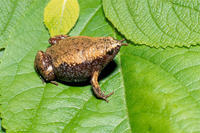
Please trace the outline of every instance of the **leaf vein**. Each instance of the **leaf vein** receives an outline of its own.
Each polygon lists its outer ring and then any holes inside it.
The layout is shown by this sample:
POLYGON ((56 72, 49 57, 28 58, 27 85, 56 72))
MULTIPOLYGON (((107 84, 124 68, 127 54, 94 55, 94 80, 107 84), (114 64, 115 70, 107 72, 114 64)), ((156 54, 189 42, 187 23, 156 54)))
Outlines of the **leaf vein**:
POLYGON ((128 3, 127 5, 127 0, 125 0, 125 3, 129 12, 128 12, 131 16, 132 21, 136 24, 135 25, 141 33, 145 36, 150 40, 150 37, 146 34, 145 33, 139 26, 137 22, 135 21, 135 17, 134 16, 130 10, 131 9, 129 5, 128 3))
POLYGON ((175 40, 175 37, 171 35, 166 33, 160 26, 156 21, 156 19, 155 19, 153 14, 151 10, 150 3, 149 5, 149 0, 146 0, 148 6, 147 6, 149 10, 150 15, 153 21, 159 30, 169 37, 175 40))

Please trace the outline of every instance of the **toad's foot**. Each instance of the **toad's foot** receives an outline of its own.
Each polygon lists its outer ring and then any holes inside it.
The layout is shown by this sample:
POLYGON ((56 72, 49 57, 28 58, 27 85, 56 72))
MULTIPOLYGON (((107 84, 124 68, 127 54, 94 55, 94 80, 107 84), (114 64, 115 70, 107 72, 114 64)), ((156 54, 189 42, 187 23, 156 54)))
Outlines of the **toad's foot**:
POLYGON ((106 99, 109 97, 113 94, 114 94, 114 91, 108 94, 109 95, 104 95, 104 93, 100 93, 102 94, 102 97, 100 97, 108 103, 109 101, 106 99))
MULTIPOLYGON (((40 76, 40 80, 41 79, 43 84, 46 83, 46 82, 42 76, 40 76)), ((55 85, 58 86, 58 83, 55 81, 51 81, 49 82, 55 85)))
POLYGON ((58 35, 53 37, 52 36, 49 40, 49 43, 52 45, 56 44, 61 40, 62 40, 70 36, 66 35, 58 35))
POLYGON ((49 82, 55 85, 58 86, 58 83, 55 81, 51 81, 49 82))
POLYGON ((102 99, 106 101, 106 102, 110 102, 106 99, 114 93, 114 92, 109 93, 108 95, 104 95, 104 93, 102 93, 101 89, 98 82, 99 71, 94 71, 92 77, 91 82, 93 89, 94 92, 97 97, 102 99))

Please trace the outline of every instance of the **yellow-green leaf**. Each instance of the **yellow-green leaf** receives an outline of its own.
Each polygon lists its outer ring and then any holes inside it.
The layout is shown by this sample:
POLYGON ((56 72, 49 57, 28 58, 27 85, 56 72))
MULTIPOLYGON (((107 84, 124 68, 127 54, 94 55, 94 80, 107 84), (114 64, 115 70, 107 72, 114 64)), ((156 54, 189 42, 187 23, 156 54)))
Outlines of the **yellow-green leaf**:
POLYGON ((44 13, 44 22, 49 31, 51 36, 59 35, 61 34, 65 34, 69 32, 70 30, 75 24, 78 18, 79 14, 79 5, 77 0, 51 0, 46 7, 44 13))

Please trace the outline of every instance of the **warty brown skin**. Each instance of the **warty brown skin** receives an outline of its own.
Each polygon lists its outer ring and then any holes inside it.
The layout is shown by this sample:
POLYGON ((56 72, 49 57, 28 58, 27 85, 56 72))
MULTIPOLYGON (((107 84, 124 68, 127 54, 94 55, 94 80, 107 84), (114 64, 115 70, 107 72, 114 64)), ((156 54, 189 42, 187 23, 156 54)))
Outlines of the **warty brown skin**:
POLYGON ((66 35, 59 35, 49 39, 49 43, 53 45, 47 49, 46 52, 39 51, 36 56, 35 61, 35 68, 38 73, 42 76, 45 81, 55 83, 54 80, 58 79, 58 80, 70 82, 81 82, 87 80, 91 77, 91 83, 93 87, 93 90, 97 97, 108 101, 106 98, 113 94, 113 92, 107 95, 105 95, 102 93, 98 83, 98 79, 99 75, 102 70, 116 55, 119 51, 121 46, 126 44, 121 41, 113 39, 112 37, 96 37, 80 36, 70 37, 66 35))

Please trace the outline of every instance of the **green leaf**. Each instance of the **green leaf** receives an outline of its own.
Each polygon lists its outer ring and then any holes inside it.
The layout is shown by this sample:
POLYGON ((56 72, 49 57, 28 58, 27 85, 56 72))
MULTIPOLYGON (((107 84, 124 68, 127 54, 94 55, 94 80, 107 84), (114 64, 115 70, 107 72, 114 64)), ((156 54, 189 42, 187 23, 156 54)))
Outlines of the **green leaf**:
POLYGON ((4 53, 4 49, 0 49, 0 62, 1 64, 1 59, 4 53))
POLYGON ((17 0, 0 0, 0 6, 1 4, 0 13, 0 49, 5 47, 7 44, 7 40, 12 37, 13 33, 17 27, 21 22, 26 15, 27 11, 30 7, 32 4, 34 0, 25 0, 21 1, 17 0))
POLYGON ((0 133, 5 133, 3 130, 1 126, 1 119, 0 121, 0 133))
MULTIPOLYGON (((10 38, 9 43, 13 44, 7 46, 0 67, 0 79, 1 97, 0 101, 1 105, 0 112, 1 110, 2 124, 7 132, 30 132, 34 133, 63 132, 88 132, 86 133, 94 132, 98 133, 103 132, 130 132, 130 127, 128 122, 127 111, 124 94, 123 83, 121 75, 121 69, 119 69, 120 58, 116 59, 117 68, 114 62, 113 66, 114 70, 108 70, 104 72, 104 74, 109 73, 100 82, 102 89, 107 93, 115 91, 115 94, 109 98, 109 104, 102 100, 98 100, 93 94, 91 90, 91 85, 81 86, 72 86, 65 84, 60 84, 57 86, 50 84, 43 84, 33 67, 34 57, 37 51, 46 49, 49 46, 48 41, 48 32, 43 24, 43 10, 47 2, 38 0, 33 5, 29 10, 29 14, 24 18, 24 22, 15 31, 16 38, 10 38), (23 28, 25 32, 20 31, 23 28)), ((114 36, 113 28, 106 22, 101 4, 101 0, 80 0, 81 16, 77 24, 77 27, 70 33, 76 35, 103 36, 114 36)))
POLYGON ((193 1, 172 0, 168 1, 164 0, 103 0, 103 5, 105 13, 107 17, 120 32, 126 36, 126 38, 138 44, 145 44, 149 46, 160 47, 164 47, 164 48, 168 46, 172 47, 177 46, 186 46, 188 47, 200 43, 200 32, 199 15, 200 11, 199 0, 193 1))
POLYGON ((132 130, 136 133, 147 133, 145 132, 154 133, 199 133, 200 131, 200 71, 200 47, 196 46, 189 48, 173 48, 175 49, 168 48, 164 50, 160 49, 146 47, 136 46, 138 47, 129 46, 129 48, 124 48, 121 52, 122 71, 126 93, 126 98, 130 121, 132 130))
POLYGON ((46 26, 49 30, 51 36, 53 36, 63 34, 67 34, 70 30, 75 24, 78 18, 79 14, 79 5, 77 0, 51 0, 46 7, 44 13, 44 22, 46 26))
MULTIPOLYGON (((91 133, 127 133, 131 132, 138 133, 196 133, 200 132, 200 87, 200 64, 200 46, 193 46, 189 48, 159 49, 142 46, 134 46, 130 44, 128 47, 123 47, 113 63, 110 64, 102 73, 102 77, 100 81, 101 88, 107 93, 115 91, 115 94, 109 98, 109 104, 104 101, 96 99, 92 93, 90 85, 76 86, 61 83, 57 86, 50 84, 43 84, 33 67, 34 57, 38 50, 44 50, 49 46, 48 42, 49 34, 43 23, 43 12, 48 0, 42 1, 38 0, 33 2, 28 10, 26 15, 18 26, 14 31, 12 36, 7 40, 7 44, 0 66, 0 109, 3 127, 9 132, 25 132, 38 133, 59 132, 72 133, 76 132, 91 133)), ((79 0, 81 11, 80 18, 76 26, 70 33, 70 35, 109 36, 116 36, 116 34, 105 18, 102 9, 101 0, 79 0)))

